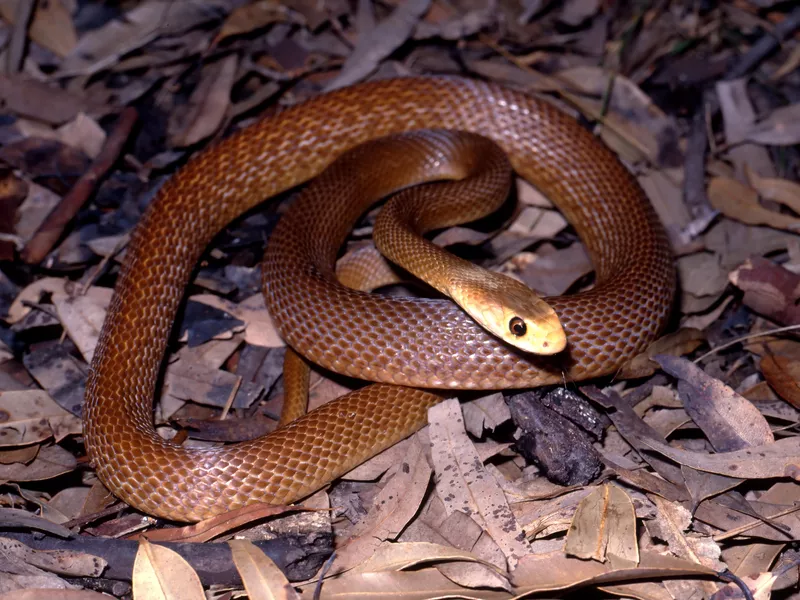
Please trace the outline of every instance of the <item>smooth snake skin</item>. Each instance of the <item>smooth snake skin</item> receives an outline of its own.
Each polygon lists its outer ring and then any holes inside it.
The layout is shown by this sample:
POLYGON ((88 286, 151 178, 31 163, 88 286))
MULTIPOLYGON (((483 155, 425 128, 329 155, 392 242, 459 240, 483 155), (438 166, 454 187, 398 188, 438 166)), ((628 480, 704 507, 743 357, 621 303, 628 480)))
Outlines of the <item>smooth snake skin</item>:
MULTIPOLYGON (((195 521, 253 502, 284 503, 303 497, 425 424, 427 408, 441 399, 439 395, 413 388, 493 389, 530 387, 609 375, 653 340, 665 323, 674 291, 674 272, 665 233, 641 188, 613 154, 575 121, 546 102, 491 84, 454 78, 412 78, 366 83, 319 96, 261 121, 199 154, 165 184, 135 231, 93 359, 87 384, 84 422, 85 446, 102 482, 121 499, 150 514, 181 521, 195 521), (384 383, 368 386, 313 412, 261 439, 210 449, 185 448, 161 439, 153 427, 152 402, 169 335, 193 266, 214 235, 231 220, 269 197, 317 176, 342 152, 373 138, 427 127, 470 131, 493 139, 507 153, 515 171, 550 197, 575 227, 595 264, 597 284, 590 291, 568 297, 548 298, 568 333, 568 350, 555 357, 526 356, 490 336, 449 300, 387 298, 338 287, 326 274, 334 265, 317 265, 287 274, 278 267, 290 265, 304 245, 299 231, 280 262, 265 257, 265 295, 273 315, 287 341, 308 359, 335 372, 384 383)), ((305 215, 305 223, 324 226, 312 232, 315 243, 332 244, 322 255, 334 260, 340 240, 318 236, 347 227, 331 205, 305 215)))

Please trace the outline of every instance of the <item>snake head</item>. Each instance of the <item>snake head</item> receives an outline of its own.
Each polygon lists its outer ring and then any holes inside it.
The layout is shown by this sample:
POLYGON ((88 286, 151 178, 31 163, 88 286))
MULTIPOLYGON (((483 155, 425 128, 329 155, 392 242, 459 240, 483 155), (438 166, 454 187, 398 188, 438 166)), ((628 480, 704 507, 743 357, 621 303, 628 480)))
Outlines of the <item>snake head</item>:
POLYGON ((561 352, 567 346, 566 334, 560 321, 553 308, 531 289, 513 278, 494 272, 484 272, 487 277, 477 285, 460 285, 451 292, 451 298, 477 322, 491 333, 511 345, 523 351, 541 355, 551 355, 561 352))

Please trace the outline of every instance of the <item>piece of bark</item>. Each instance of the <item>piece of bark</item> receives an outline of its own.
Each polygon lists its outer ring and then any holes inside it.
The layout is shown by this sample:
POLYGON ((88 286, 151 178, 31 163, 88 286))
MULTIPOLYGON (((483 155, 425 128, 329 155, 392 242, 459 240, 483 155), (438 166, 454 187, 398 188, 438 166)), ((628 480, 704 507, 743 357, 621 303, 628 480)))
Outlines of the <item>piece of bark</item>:
POLYGON ((540 467, 549 480, 564 485, 576 485, 585 484, 597 477, 602 469, 602 463, 588 435, 571 422, 545 406, 537 399, 535 393, 526 392, 507 398, 514 422, 525 432, 517 441, 516 446, 519 452, 528 460, 540 467))

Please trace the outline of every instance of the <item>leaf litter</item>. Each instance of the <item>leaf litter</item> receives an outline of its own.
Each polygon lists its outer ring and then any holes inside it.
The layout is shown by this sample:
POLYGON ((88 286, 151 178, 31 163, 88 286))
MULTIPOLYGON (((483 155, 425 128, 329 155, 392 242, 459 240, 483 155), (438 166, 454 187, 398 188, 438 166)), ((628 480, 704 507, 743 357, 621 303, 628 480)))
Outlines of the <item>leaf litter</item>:
MULTIPOLYGON (((0 0, 0 49, 9 68, 0 76, 0 305, 0 478, 3 482, 0 599, 11 593, 68 591, 77 597, 198 598, 207 593, 269 598, 360 596, 510 598, 594 587, 597 594, 644 598, 794 597, 799 592, 793 543, 800 540, 800 411, 800 344, 797 340, 800 258, 799 111, 800 11, 789 3, 761 2, 618 4, 579 0, 560 3, 375 2, 246 0, 138 1, 119 3, 0 0), (566 381, 552 394, 464 393, 431 409, 427 427, 295 507, 251 506, 184 529, 143 516, 107 494, 86 463, 79 424, 85 379, 129 235, 159 186, 189 155, 257 119, 334 87, 373 78, 427 73, 472 75, 539 93, 582 120, 625 161, 647 192, 673 243, 681 286, 669 331, 611 378, 579 385, 566 381), (213 555, 218 570, 202 566, 213 555)), ((275 428, 283 395, 281 369, 284 347, 258 290, 264 242, 286 204, 272 202, 228 227, 205 253, 171 346, 154 415, 161 435, 199 447, 257 437, 275 428)), ((591 289, 594 280, 582 244, 558 211, 530 185, 517 182, 518 207, 497 220, 505 228, 457 228, 437 234, 435 242, 552 295, 591 289)), ((323 403, 359 384, 318 371, 312 376, 311 404, 323 403)), ((372 231, 373 211, 360 226, 351 248, 358 248, 372 231)), ((417 293, 396 284, 388 293, 417 293)))

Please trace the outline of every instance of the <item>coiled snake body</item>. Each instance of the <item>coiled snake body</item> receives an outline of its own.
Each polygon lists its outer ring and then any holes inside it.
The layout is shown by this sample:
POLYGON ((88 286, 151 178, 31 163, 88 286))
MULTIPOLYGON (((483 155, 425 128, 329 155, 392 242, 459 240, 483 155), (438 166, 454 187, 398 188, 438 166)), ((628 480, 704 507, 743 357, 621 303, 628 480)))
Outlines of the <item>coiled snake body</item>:
POLYGON ((320 96, 241 131, 194 158, 164 186, 134 232, 88 377, 84 418, 85 444, 102 482, 117 496, 145 512, 181 521, 196 521, 251 502, 289 502, 308 494, 424 424, 427 410, 441 396, 414 388, 491 389, 531 387, 610 374, 652 341, 664 324, 674 291, 674 274, 665 233, 639 185, 612 153, 574 121, 546 102, 495 85, 454 78, 412 78, 367 83, 320 96), (345 151, 373 138, 426 128, 461 130, 490 137, 506 152, 515 171, 553 199, 579 233, 595 265, 597 282, 593 290, 569 297, 549 298, 567 333, 568 349, 554 357, 529 356, 495 339, 449 300, 418 300, 378 297, 334 286, 331 275, 337 247, 353 215, 337 217, 337 206, 308 206, 305 221, 322 261, 300 273, 281 269, 303 260, 308 246, 283 227, 284 249, 265 260, 265 293, 273 316, 292 347, 312 361, 339 373, 383 383, 367 387, 327 405, 259 440, 211 449, 185 448, 161 439, 152 425, 152 400, 173 321, 193 267, 211 238, 235 217, 267 198, 316 176, 345 151))

